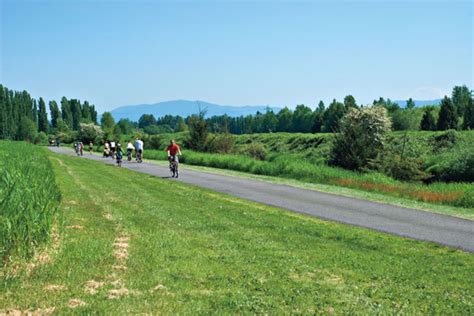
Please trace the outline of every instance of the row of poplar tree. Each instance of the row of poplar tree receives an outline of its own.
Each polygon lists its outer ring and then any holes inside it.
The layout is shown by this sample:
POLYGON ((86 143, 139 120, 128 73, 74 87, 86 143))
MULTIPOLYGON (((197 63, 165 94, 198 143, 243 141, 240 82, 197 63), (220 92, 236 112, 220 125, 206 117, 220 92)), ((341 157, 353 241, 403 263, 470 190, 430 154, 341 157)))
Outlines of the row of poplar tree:
POLYGON ((42 97, 37 100, 31 97, 29 93, 25 91, 13 91, 0 84, 0 138, 4 139, 23 140, 28 139, 32 140, 38 132, 48 133, 58 131, 79 130, 81 123, 92 123, 97 124, 97 112, 94 106, 85 101, 81 104, 80 100, 63 97, 59 106, 55 100, 49 102, 49 106, 51 117, 49 122, 45 102, 42 97))

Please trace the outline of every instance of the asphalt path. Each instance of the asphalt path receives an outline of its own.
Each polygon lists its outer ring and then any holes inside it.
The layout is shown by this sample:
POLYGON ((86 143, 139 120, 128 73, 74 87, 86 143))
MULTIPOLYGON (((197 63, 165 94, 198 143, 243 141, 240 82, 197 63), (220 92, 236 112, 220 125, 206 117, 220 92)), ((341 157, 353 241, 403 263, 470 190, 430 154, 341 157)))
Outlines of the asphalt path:
MULTIPOLYGON (((263 181, 233 176, 217 174, 180 168, 182 169, 179 179, 173 180, 209 189, 253 201, 332 221, 363 227, 396 235, 419 240, 429 241, 471 252, 474 252, 474 221, 413 209, 332 194, 263 181)), ((134 161, 130 162, 124 161, 122 167, 139 172, 163 178, 170 178, 169 168, 145 162, 139 164, 134 161)), ((86 153, 81 157, 114 165, 114 160, 86 153)), ((75 156, 75 154, 71 149, 62 147, 48 147, 55 152, 75 156)))

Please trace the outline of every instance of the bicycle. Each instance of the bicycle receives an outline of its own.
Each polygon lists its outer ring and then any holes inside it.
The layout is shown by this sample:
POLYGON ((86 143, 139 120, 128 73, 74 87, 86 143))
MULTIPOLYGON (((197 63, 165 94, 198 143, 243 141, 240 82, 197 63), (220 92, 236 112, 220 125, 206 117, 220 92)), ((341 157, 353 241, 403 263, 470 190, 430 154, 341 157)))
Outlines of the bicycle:
POLYGON ((169 167, 170 169, 171 175, 174 179, 174 177, 178 178, 179 176, 178 163, 179 165, 177 158, 176 160, 176 156, 172 156, 171 158, 170 156, 170 163, 169 167))
POLYGON ((140 149, 136 154, 136 159, 137 163, 141 163, 143 162, 142 159, 142 153, 140 149))
POLYGON ((118 167, 121 167, 122 165, 122 155, 120 154, 116 154, 116 162, 118 167))

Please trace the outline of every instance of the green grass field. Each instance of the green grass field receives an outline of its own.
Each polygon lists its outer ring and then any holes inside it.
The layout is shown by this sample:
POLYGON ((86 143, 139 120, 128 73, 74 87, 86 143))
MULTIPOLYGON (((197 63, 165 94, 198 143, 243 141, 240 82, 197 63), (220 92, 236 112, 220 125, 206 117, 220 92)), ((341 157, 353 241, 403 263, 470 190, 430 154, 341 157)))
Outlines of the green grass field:
POLYGON ((325 313, 348 314, 449 314, 468 315, 474 313, 474 255, 425 242, 409 240, 360 228, 322 221, 171 181, 136 173, 97 162, 49 153, 62 197, 60 208, 64 222, 49 247, 38 252, 29 264, 3 267, 0 286, 0 310, 89 314, 157 313, 162 314, 255 314, 321 314, 325 313))

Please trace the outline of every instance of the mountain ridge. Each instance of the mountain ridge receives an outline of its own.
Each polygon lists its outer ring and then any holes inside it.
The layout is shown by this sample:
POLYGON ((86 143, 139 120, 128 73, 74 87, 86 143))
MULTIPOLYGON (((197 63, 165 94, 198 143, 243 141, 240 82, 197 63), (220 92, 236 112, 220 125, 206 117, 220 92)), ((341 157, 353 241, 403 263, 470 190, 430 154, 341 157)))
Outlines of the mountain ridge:
POLYGON ((110 111, 115 120, 119 120, 123 118, 129 119, 133 121, 138 121, 143 114, 152 114, 157 118, 166 115, 179 115, 183 117, 198 113, 201 110, 205 110, 207 117, 226 114, 232 117, 251 114, 255 114, 257 111, 264 112, 269 108, 276 112, 282 108, 280 107, 265 105, 255 105, 235 106, 214 104, 209 102, 197 100, 193 101, 180 99, 182 100, 175 100, 159 102, 154 104, 142 104, 121 106, 110 111))
MULTIPOLYGON (((266 112, 268 107, 276 113, 283 107, 266 105, 247 105, 241 106, 221 105, 199 100, 189 100, 179 99, 177 100, 164 101, 152 104, 146 104, 126 105, 118 107, 110 111, 115 120, 125 119, 129 119, 133 121, 138 121, 143 114, 151 114, 158 118, 167 115, 178 115, 184 117, 198 113, 200 109, 206 111, 206 117, 210 117, 216 115, 226 115, 233 117, 243 116, 260 112, 266 112)), ((435 99, 433 100, 414 100, 416 107, 440 104, 441 99, 435 99)), ((399 104, 400 107, 406 107, 406 100, 397 100, 392 102, 399 104)))

